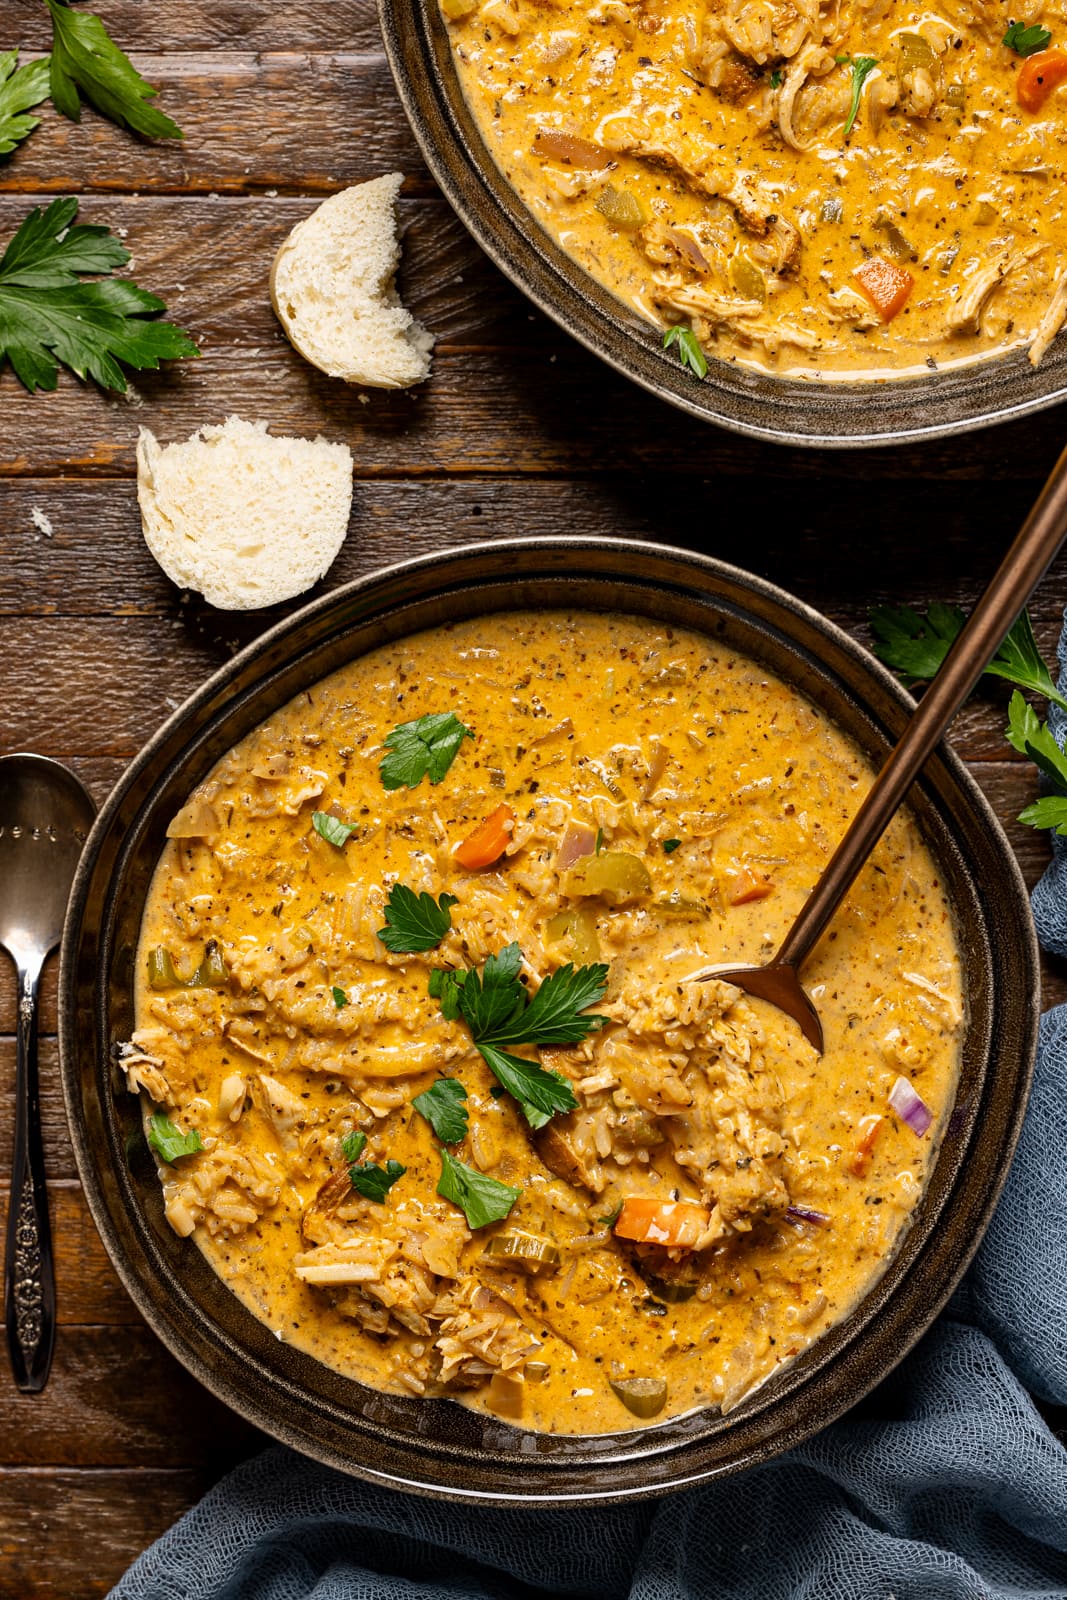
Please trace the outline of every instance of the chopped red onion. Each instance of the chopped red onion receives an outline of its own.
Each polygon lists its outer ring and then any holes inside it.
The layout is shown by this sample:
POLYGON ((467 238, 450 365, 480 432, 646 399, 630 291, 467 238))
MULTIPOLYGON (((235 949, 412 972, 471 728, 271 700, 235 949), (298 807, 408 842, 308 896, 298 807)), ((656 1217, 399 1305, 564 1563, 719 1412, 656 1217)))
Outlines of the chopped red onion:
POLYGON ((888 1096, 890 1106, 918 1137, 922 1137, 926 1134, 933 1120, 932 1113, 908 1079, 900 1075, 895 1082, 888 1096))
POLYGON ((808 1223, 820 1226, 827 1226, 831 1220, 829 1215, 813 1208, 792 1205, 787 1208, 785 1215, 787 1220, 808 1223))
POLYGON ((559 872, 564 871, 580 859, 594 852, 596 841, 596 832, 590 825, 572 821, 568 826, 560 843, 555 860, 555 869, 559 872))

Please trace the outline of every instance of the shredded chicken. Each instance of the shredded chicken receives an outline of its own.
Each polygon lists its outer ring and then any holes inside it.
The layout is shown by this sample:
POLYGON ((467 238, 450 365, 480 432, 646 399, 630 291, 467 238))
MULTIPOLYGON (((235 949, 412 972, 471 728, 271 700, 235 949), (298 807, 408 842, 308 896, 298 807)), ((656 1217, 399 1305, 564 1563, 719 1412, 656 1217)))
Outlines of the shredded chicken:
POLYGON ((1052 297, 1039 323, 1029 349, 1029 361, 1036 367, 1040 362, 1067 319, 1067 269, 1061 273, 1052 297))

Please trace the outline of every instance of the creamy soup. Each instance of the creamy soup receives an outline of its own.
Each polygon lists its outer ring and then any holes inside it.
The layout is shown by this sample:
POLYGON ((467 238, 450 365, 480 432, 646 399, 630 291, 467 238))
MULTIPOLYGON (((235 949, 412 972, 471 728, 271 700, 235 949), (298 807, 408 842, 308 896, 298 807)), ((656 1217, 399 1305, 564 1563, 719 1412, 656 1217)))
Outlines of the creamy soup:
POLYGON ((936 9, 904 0, 819 4, 817 0, 724 0, 695 8, 670 0, 441 0, 466 96, 494 158, 527 205, 570 255, 653 324, 668 331, 672 351, 699 371, 703 353, 796 377, 883 378, 968 363, 1024 345, 1036 365, 1063 324, 1067 303, 1067 182, 1067 18, 1058 0, 1019 12, 942 0, 936 9))
POLYGON ((803 973, 826 1029, 821 1058, 784 1016, 719 981, 692 981, 709 963, 766 959, 790 923, 871 781, 861 753, 805 699, 754 662, 700 637, 632 617, 559 612, 481 618, 409 638, 357 660, 276 712, 224 758, 174 819, 147 901, 138 959, 135 1034, 123 1057, 130 1090, 142 1095, 169 1219, 275 1335, 367 1385, 406 1395, 445 1395, 536 1430, 594 1433, 633 1428, 699 1407, 730 1408, 842 1318, 886 1269, 922 1193, 953 1096, 963 1013, 952 913, 937 868, 907 812, 895 819, 803 973))

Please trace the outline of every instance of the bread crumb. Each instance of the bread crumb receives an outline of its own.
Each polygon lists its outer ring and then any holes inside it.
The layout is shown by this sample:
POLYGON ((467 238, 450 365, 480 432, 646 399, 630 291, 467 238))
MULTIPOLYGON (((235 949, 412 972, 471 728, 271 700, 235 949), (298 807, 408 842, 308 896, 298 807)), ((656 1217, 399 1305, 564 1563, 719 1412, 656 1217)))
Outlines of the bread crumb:
POLYGON ((54 528, 50 519, 40 507, 34 506, 30 512, 31 520, 35 526, 44 537, 51 539, 54 533, 54 528))

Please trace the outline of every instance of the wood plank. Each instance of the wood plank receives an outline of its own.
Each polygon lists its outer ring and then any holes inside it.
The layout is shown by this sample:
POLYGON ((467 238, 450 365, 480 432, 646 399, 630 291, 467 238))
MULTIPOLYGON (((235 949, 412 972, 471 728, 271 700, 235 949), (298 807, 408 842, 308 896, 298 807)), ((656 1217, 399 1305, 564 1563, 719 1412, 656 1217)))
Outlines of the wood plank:
MULTIPOLYGON (((140 0, 106 0, 106 24, 112 36, 126 52, 151 51, 172 54, 218 50, 328 51, 339 48, 365 50, 381 46, 376 7, 367 1, 337 5, 323 5, 321 0, 263 0, 255 6, 244 0, 158 0, 149 8, 140 0)), ((37 5, 23 4, 15 32, 24 50, 45 52, 51 46, 51 31, 48 18, 37 5)))
MULTIPOLYGON (((875 602, 907 603, 935 595, 970 607, 994 567, 1008 529, 1026 513, 1031 484, 931 483, 925 487, 922 523, 902 533, 897 500, 872 495, 867 484, 827 478, 817 496, 802 497, 792 518, 783 519, 776 497, 752 506, 750 490, 738 479, 694 480, 686 488, 687 524, 680 528, 667 513, 677 487, 667 472, 620 484, 615 473, 575 480, 519 477, 406 480, 362 477, 363 461, 357 458, 354 506, 349 536, 322 587, 328 588, 415 554, 497 537, 614 536, 689 545, 703 553, 752 569, 820 609, 866 643, 868 607, 875 602), (868 541, 844 540, 829 564, 824 559, 826 528, 862 528, 868 541)), ((5 484, 0 521, 6 556, 0 586, 0 615, 69 617, 147 615, 183 620, 195 611, 198 633, 227 621, 256 632, 295 606, 224 619, 194 598, 186 605, 144 547, 133 479, 15 477, 5 484), (43 535, 33 520, 35 512, 51 522, 51 536, 43 535)), ((1067 585, 1067 554, 1063 555, 1038 590, 1031 605, 1045 653, 1053 660, 1067 585)))
MULTIPOLYGON (((142 1326, 143 1322, 113 1269, 93 1222, 80 1185, 72 1180, 49 1181, 48 1192, 54 1250, 57 1293, 57 1328, 83 1325, 142 1326)), ((8 1194, 7 1185, 0 1185, 0 1220, 6 1221, 8 1194)), ((5 1172, 9 1172, 9 1151, 5 1150, 5 1172)))
POLYGON ((368 40, 366 48, 310 54, 297 51, 200 51, 195 54, 130 52, 137 70, 160 91, 158 104, 183 130, 184 140, 152 143, 135 139, 87 107, 79 124, 63 119, 49 104, 41 109, 41 125, 4 166, 4 188, 13 191, 79 192, 242 193, 267 190, 324 194, 385 171, 400 170, 425 190, 431 183, 399 103, 379 40, 368 40))
POLYGON ((222 1474, 219 1470, 60 1470, 48 1468, 0 1468, 0 1593, 12 1600, 102 1600, 139 1553, 174 1524, 222 1474))
MULTIPOLYGON (((801 479, 819 486, 805 501, 809 528, 832 542, 834 562, 818 561, 820 573, 863 570, 862 593, 871 587, 870 539, 877 533, 921 538, 922 570, 941 542, 943 525, 870 492, 872 480, 1020 486, 1003 501, 1004 528, 996 501, 970 518, 970 538, 987 536, 996 550, 1020 518, 1060 448, 1063 409, 992 430, 978 452, 944 440, 920 449, 825 454, 748 441, 674 412, 605 367, 536 311, 488 264, 441 201, 406 201, 404 294, 440 339, 431 380, 412 391, 358 391, 311 368, 288 345, 270 310, 266 285, 272 253, 309 202, 261 199, 113 198, 95 195, 83 205, 84 220, 125 228, 138 279, 166 299, 171 315, 201 340, 202 360, 138 376, 128 399, 107 395, 62 373, 55 394, 27 396, 8 369, 0 377, 0 474, 130 476, 139 424, 169 441, 234 411, 267 419, 280 431, 345 439, 353 446, 360 477, 491 475, 602 476, 619 504, 631 497, 638 516, 654 522, 662 537, 702 539, 741 514, 749 563, 761 546, 750 525, 753 511, 765 528, 793 522, 783 515, 783 486, 801 479), (843 478, 868 490, 848 524, 821 513, 827 482, 843 478), (715 492, 740 475, 746 482, 738 506, 724 508, 715 492), (758 494, 747 480, 754 473, 762 480, 758 494), (696 484, 701 504, 689 509, 696 484)), ((0 197, 0 235, 12 231, 29 201, 10 194, 0 197)))
POLYGON ((270 1441, 209 1393, 173 1358, 146 1325, 118 1327, 63 1327, 58 1330, 52 1370, 45 1390, 34 1396, 21 1395, 10 1382, 0 1380, 0 1448, 5 1466, 182 1468, 221 1471, 270 1441))

